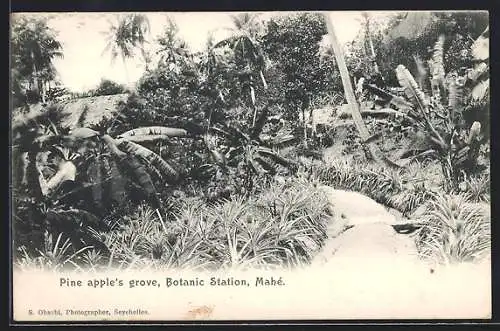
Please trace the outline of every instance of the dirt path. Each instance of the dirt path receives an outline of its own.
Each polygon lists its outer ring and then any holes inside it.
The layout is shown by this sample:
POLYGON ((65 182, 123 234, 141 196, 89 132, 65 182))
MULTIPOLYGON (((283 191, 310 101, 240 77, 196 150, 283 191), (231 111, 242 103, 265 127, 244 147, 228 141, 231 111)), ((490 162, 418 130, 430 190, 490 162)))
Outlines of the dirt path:
POLYGON ((359 193, 355 192, 334 189, 328 186, 322 186, 321 189, 325 191, 330 201, 333 217, 328 228, 328 239, 322 250, 315 259, 314 264, 332 263, 341 259, 354 259, 361 263, 379 259, 393 262, 397 260, 410 263, 417 263, 417 249, 414 241, 410 235, 397 233, 392 226, 399 223, 396 217, 375 201, 359 193))
POLYGON ((330 199, 333 215, 328 231, 328 238, 325 245, 306 272, 307 277, 316 276, 319 289, 307 289, 303 295, 314 293, 317 302, 328 302, 323 313, 340 319, 373 318, 393 319, 400 318, 489 318, 491 314, 491 275, 490 260, 486 259, 475 263, 463 263, 451 265, 433 265, 418 258, 416 243, 410 235, 397 233, 391 225, 400 222, 382 206, 371 199, 358 193, 339 190, 326 186, 321 186, 330 199))

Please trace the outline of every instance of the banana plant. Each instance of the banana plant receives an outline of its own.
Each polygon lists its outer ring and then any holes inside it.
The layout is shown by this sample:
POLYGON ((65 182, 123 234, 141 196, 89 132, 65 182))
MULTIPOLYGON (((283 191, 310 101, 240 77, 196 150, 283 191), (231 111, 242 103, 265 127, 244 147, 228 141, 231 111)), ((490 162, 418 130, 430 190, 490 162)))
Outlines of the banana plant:
POLYGON ((417 119, 416 125, 419 130, 425 134, 429 149, 425 151, 426 155, 430 153, 437 155, 450 188, 454 188, 458 183, 461 173, 469 171, 477 166, 477 160, 480 146, 483 139, 481 132, 481 122, 475 121, 471 124, 464 119, 468 106, 472 103, 481 101, 485 102, 489 88, 488 65, 483 61, 488 59, 487 53, 484 49, 486 43, 478 40, 485 39, 486 30, 473 45, 472 54, 477 54, 475 58, 476 64, 474 68, 446 74, 443 61, 443 50, 445 39, 444 35, 439 36, 434 46, 433 55, 428 61, 431 84, 431 95, 426 95, 420 88, 411 74, 402 64, 396 68, 396 73, 399 83, 403 88, 407 98, 413 106, 409 113, 417 119))
POLYGON ((289 144, 291 140, 295 140, 295 137, 289 134, 273 136, 262 134, 265 125, 268 117, 268 108, 264 107, 254 125, 246 130, 243 130, 234 126, 213 127, 208 130, 204 137, 205 144, 210 154, 210 163, 204 164, 196 171, 201 172, 213 177, 226 175, 232 177, 233 181, 237 181, 236 178, 243 178, 243 185, 246 192, 250 192, 254 186, 254 182, 259 176, 274 175, 280 167, 288 168, 292 168, 296 163, 280 155, 278 148, 284 145, 289 144))
POLYGON ((102 132, 85 127, 77 127, 70 131, 66 129, 61 131, 53 121, 44 121, 47 125, 41 126, 38 120, 34 128, 28 129, 21 124, 16 127, 16 138, 14 142, 14 153, 25 165, 25 171, 19 171, 16 177, 24 178, 27 187, 31 195, 39 198, 52 196, 59 186, 65 181, 74 181, 78 172, 86 171, 90 182, 80 189, 91 187, 93 193, 102 192, 101 179, 112 177, 120 177, 125 175, 143 191, 155 207, 159 207, 155 186, 150 174, 153 174, 164 183, 174 183, 179 179, 180 173, 171 165, 157 154, 142 144, 160 140, 166 141, 174 137, 186 137, 190 135, 187 130, 157 126, 139 128, 122 133, 114 138, 104 131, 102 132), (63 148, 78 151, 83 160, 88 159, 95 163, 81 170, 67 151, 61 162, 52 177, 46 179, 40 165, 39 158, 55 148, 61 152, 63 148), (107 159, 104 155, 90 155, 86 144, 104 144, 111 157, 107 159), (104 166, 105 158, 107 163, 111 162, 111 165, 104 166))
MULTIPOLYGON (((167 141, 172 138, 180 138, 189 136, 188 131, 184 129, 164 127, 160 126, 153 126, 149 127, 143 127, 127 131, 112 138, 108 133, 101 132, 85 127, 72 129, 69 134, 72 139, 87 140, 94 139, 104 144, 112 157, 112 161, 116 163, 120 175, 125 175, 141 189, 146 195, 155 208, 160 208, 160 204, 154 182, 151 175, 153 175, 163 183, 172 184, 179 180, 180 174, 176 169, 159 155, 141 144, 159 141, 167 141)), ((96 173, 102 170, 95 169, 96 173)))

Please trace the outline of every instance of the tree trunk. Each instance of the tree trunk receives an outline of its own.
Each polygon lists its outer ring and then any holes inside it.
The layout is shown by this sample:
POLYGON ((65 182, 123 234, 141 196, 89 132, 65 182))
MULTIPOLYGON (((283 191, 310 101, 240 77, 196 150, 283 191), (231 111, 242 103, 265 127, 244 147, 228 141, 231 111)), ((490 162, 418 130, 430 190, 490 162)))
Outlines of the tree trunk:
MULTIPOLYGON (((325 13, 324 15, 332 45, 337 65, 339 69, 344 89, 345 96, 352 114, 353 120, 362 140, 363 141, 367 141, 370 136, 370 134, 362 118, 356 98, 353 90, 351 81, 340 43, 339 43, 332 23, 328 13, 325 13)), ((376 144, 372 143, 367 143, 368 150, 372 158, 379 164, 393 167, 398 166, 391 162, 382 155, 382 153, 376 144)))
POLYGON ((125 77, 127 84, 127 89, 130 84, 129 76, 128 71, 128 70, 125 57, 122 57, 123 65, 124 65, 125 77))
MULTIPOLYGON (((40 87, 40 81, 38 76, 38 72, 35 61, 35 57, 33 51, 31 52, 32 66, 32 75, 33 83, 32 87, 34 87, 39 97, 42 95, 40 87)), ((40 101, 40 97, 39 99, 36 101, 40 101)))
POLYGON ((302 115, 303 125, 304 143, 304 147, 306 148, 308 147, 307 138, 307 127, 306 114, 306 110, 304 106, 302 106, 302 115))
POLYGON ((376 56, 374 48, 373 43, 371 36, 370 25, 370 19, 368 15, 366 17, 366 32, 370 48, 371 55, 371 59, 374 69, 375 73, 379 74, 380 73, 377 62, 376 61, 376 56))

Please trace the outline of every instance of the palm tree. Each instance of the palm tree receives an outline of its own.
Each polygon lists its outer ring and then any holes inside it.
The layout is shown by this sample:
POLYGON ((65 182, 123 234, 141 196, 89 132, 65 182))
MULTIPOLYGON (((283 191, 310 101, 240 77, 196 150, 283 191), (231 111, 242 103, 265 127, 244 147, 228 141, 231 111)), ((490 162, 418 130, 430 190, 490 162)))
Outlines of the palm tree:
POLYGON ((189 52, 188 45, 185 41, 178 38, 177 35, 179 30, 177 25, 174 20, 167 16, 167 24, 163 33, 157 40, 160 46, 159 50, 157 52, 160 56, 160 63, 176 64, 180 61, 186 60, 189 56, 189 52))
POLYGON ((148 18, 143 14, 130 14, 118 18, 116 22, 111 24, 109 31, 107 33, 107 37, 108 41, 103 53, 110 51, 112 62, 119 56, 121 57, 124 65, 125 73, 127 82, 129 82, 126 60, 134 56, 134 52, 136 48, 139 48, 144 55, 144 45, 146 42, 146 36, 150 31, 150 24, 148 18))
POLYGON ((250 13, 242 13, 242 14, 230 16, 235 27, 233 30, 235 35, 219 42, 214 45, 212 49, 229 46, 234 51, 236 62, 242 70, 241 71, 242 76, 247 77, 250 81, 246 83, 249 87, 250 94, 254 110, 253 121, 252 125, 255 125, 257 113, 255 105, 255 91, 253 83, 251 80, 253 74, 258 74, 265 89, 268 87, 263 73, 266 67, 265 56, 259 45, 259 41, 260 27, 257 20, 258 15, 250 13))
POLYGON ((45 93, 44 86, 47 81, 54 78, 56 71, 52 62, 54 58, 63 58, 62 48, 62 44, 57 40, 54 32, 47 25, 46 19, 21 18, 13 23, 12 32, 12 44, 13 66, 18 68, 23 76, 30 76, 29 81, 31 88, 38 90, 42 98, 42 102, 45 102, 45 93))

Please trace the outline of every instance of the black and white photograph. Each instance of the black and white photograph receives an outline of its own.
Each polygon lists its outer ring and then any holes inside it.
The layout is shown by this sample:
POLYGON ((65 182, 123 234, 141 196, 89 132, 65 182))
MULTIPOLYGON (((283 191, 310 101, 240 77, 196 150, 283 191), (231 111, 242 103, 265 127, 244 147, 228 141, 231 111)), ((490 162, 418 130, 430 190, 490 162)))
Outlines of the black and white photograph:
POLYGON ((490 113, 489 12, 467 11, 75 12, 12 13, 10 26, 11 228, 13 315, 14 321, 161 321, 435 319, 491 319, 490 113))

